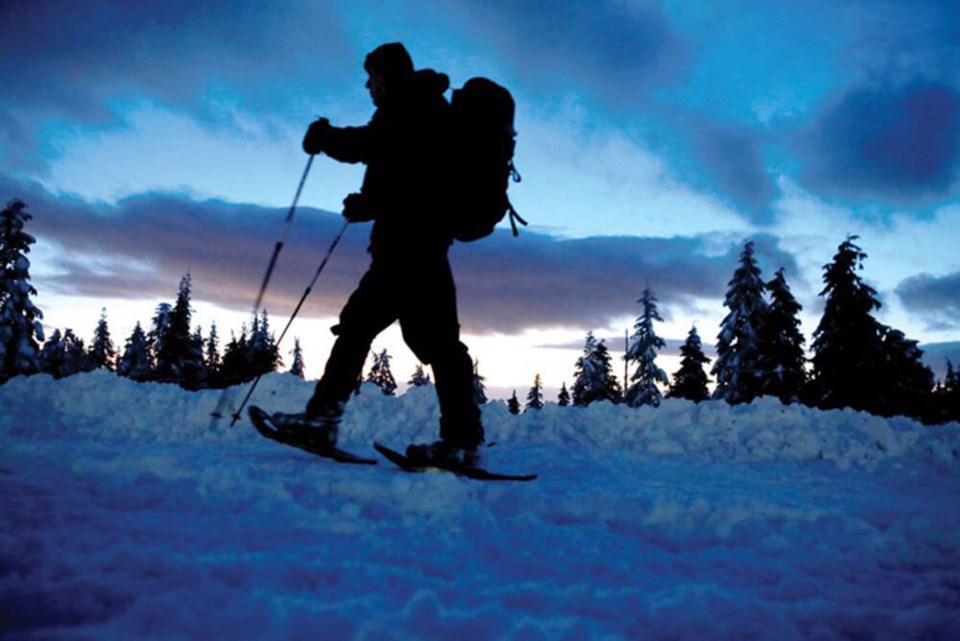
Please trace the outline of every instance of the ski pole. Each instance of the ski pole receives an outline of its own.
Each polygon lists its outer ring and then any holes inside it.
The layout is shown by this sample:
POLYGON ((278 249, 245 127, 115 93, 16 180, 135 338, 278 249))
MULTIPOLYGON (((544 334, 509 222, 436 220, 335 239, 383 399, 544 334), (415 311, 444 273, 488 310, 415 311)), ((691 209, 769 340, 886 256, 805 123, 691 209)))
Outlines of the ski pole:
MULTIPOLYGON (((338 233, 333 240, 328 250, 319 265, 312 279, 306 288, 283 330, 275 344, 279 346, 319 278, 334 251, 348 228, 350 221, 346 220, 338 233)), ((263 373, 256 377, 236 412, 232 416, 230 427, 234 427, 236 423, 241 419, 242 412, 258 385, 263 373)))
MULTIPOLYGON (((295 211, 308 175, 312 166, 315 155, 311 154, 308 159, 299 182, 292 202, 288 210, 280 236, 275 245, 252 310, 253 317, 256 318, 261 304, 279 256, 291 229, 295 211)), ((217 406, 211 415, 213 419, 209 428, 213 429, 216 423, 222 416, 222 411, 227 403, 227 397, 229 388, 225 388, 218 402, 217 406)))

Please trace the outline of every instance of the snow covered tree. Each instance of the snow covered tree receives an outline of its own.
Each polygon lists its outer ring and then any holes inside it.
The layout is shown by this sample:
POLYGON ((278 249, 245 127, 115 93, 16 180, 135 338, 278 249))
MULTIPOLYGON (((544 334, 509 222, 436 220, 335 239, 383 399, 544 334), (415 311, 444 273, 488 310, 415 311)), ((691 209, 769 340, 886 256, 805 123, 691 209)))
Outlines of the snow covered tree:
POLYGON ((249 374, 253 377, 274 371, 283 365, 274 335, 270 331, 267 309, 263 309, 259 317, 254 318, 253 326, 247 348, 247 358, 249 362, 249 374))
POLYGON ((45 374, 49 374, 55 378, 59 378, 59 373, 62 369, 65 349, 62 333, 59 329, 55 329, 51 335, 44 343, 40 351, 39 356, 40 371, 45 374))
POLYGON ((305 379, 303 352, 300 343, 299 338, 294 338, 294 347, 291 353, 293 357, 293 361, 289 373, 301 379, 305 379))
POLYGON ((235 333, 231 332, 231 338, 224 350, 219 376, 217 378, 217 385, 223 387, 234 385, 251 380, 256 376, 250 374, 250 367, 247 355, 247 346, 248 342, 246 324, 241 327, 241 334, 238 338, 235 333))
POLYGON ((752 241, 747 241, 740 256, 740 263, 729 283, 724 304, 729 310, 721 325, 721 330, 717 342, 717 359, 711 371, 716 381, 713 398, 733 404, 748 403, 761 394, 763 379, 761 367, 760 335, 768 313, 768 306, 764 298, 765 285, 754 256, 754 246, 752 241))
POLYGON ((571 396, 564 381, 558 395, 558 405, 561 407, 568 407, 571 403, 571 396))
POLYGON ((188 272, 181 280, 176 301, 172 309, 162 306, 158 307, 155 323, 156 340, 154 345, 155 375, 157 380, 176 383, 191 389, 196 389, 203 381, 205 372, 202 343, 198 345, 191 331, 192 308, 191 303, 191 277, 188 272))
POLYGON ((90 349, 89 356, 95 368, 105 368, 114 372, 117 353, 111 338, 106 317, 106 309, 103 308, 94 334, 94 338, 90 349))
POLYGON ((137 322, 130 336, 126 341, 123 353, 118 360, 116 371, 118 375, 137 381, 151 380, 153 367, 149 351, 148 340, 139 322, 137 322))
POLYGON ((544 406, 543 387, 540 374, 538 372, 535 376, 533 385, 529 391, 526 400, 525 409, 541 410, 544 406))
POLYGON ((597 341, 592 332, 588 332, 586 337, 582 356, 577 361, 575 373, 575 380, 572 397, 573 404, 577 406, 586 406, 595 401, 606 400, 616 403, 621 399, 621 388, 613 372, 611 358, 603 340, 597 341))
POLYGON ((932 418, 933 402, 934 374, 922 361, 922 351, 915 340, 908 339, 900 330, 885 328, 882 344, 884 361, 878 401, 874 411, 884 416, 897 415, 904 415, 926 420, 932 418))
POLYGON ((58 371, 50 373, 56 378, 62 378, 84 372, 92 371, 96 367, 89 356, 83 340, 76 336, 72 329, 68 328, 64 331, 61 343, 62 347, 62 357, 58 371))
POLYGON ((850 236, 840 245, 832 263, 824 266, 824 288, 819 294, 826 297, 824 313, 813 335, 811 385, 811 402, 824 409, 848 407, 868 411, 875 411, 880 403, 878 396, 882 387, 884 357, 883 339, 885 328, 871 313, 881 307, 876 290, 864 283, 858 274, 867 255, 853 242, 858 236, 850 236))
POLYGON ((487 403, 488 399, 485 392, 485 378, 479 374, 479 364, 478 360, 475 360, 473 366, 473 380, 474 396, 477 404, 482 405, 487 403))
POLYGON ((172 307, 169 303, 161 302, 156 308, 152 319, 150 331, 146 335, 148 348, 153 364, 154 372, 156 369, 158 356, 164 349, 164 344, 169 331, 170 319, 172 312, 172 307))
POLYGON ((514 415, 519 415, 521 412, 521 406, 516 394, 516 390, 514 390, 510 398, 507 403, 508 409, 509 412, 514 415))
POLYGON ((624 401, 631 407, 646 405, 659 406, 662 396, 656 383, 669 384, 668 375, 654 363, 659 350, 667 345, 655 332, 653 325, 654 321, 664 322, 656 306, 657 298, 648 286, 643 292, 642 298, 638 301, 642 311, 635 324, 635 331, 631 339, 625 358, 628 363, 636 363, 636 370, 629 380, 633 383, 627 388, 624 401))
POLYGON ((431 384, 431 380, 430 375, 425 372, 422 364, 418 363, 415 370, 407 384, 411 387, 422 387, 431 384))
POLYGON ((371 369, 366 379, 366 382, 372 383, 379 387, 384 395, 389 396, 394 396, 397 385, 390 367, 390 357, 385 349, 378 354, 374 352, 371 354, 373 362, 371 369))
POLYGON ((222 360, 219 348, 219 339, 216 322, 211 323, 210 333, 206 341, 204 351, 204 361, 208 374, 209 379, 214 380, 218 377, 219 371, 222 364, 222 360))
POLYGON ((804 344, 805 340, 800 330, 800 322, 797 316, 802 308, 792 294, 785 278, 783 267, 776 272, 775 278, 765 285, 771 297, 768 312, 760 333, 761 353, 759 367, 762 374, 761 395, 775 396, 785 403, 799 402, 805 386, 806 378, 804 344))
POLYGON ((12 200, 0 214, 0 385, 16 375, 29 375, 40 371, 40 344, 43 340, 42 313, 30 299, 38 293, 30 283, 28 252, 36 239, 24 231, 25 223, 33 218, 25 211, 26 205, 22 201, 12 200))
POLYGON ((694 401, 698 403, 709 398, 708 379, 704 366, 710 362, 710 359, 703 354, 702 342, 695 326, 693 326, 680 350, 681 354, 681 368, 673 374, 673 382, 667 396, 669 398, 681 398, 694 401))

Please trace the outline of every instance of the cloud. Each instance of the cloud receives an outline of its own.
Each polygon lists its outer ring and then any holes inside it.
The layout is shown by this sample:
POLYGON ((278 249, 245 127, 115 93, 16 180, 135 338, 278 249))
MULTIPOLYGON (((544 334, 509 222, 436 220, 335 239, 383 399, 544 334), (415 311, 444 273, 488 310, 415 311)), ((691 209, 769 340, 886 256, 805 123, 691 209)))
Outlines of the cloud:
POLYGON ((901 204, 922 204, 947 198, 955 190, 960 169, 960 94, 953 88, 941 83, 917 81, 903 86, 870 86, 851 89, 824 110, 807 134, 802 150, 806 160, 804 182, 818 192, 856 200, 886 199, 901 204))
MULTIPOLYGON (((64 249, 55 266, 60 275, 45 276, 40 288, 78 296, 171 299, 182 274, 191 271, 195 298, 245 312, 251 305, 286 214, 285 210, 212 200, 196 201, 185 195, 148 193, 126 198, 113 205, 50 195, 38 185, 0 178, 0 192, 24 199, 34 217, 30 229, 42 243, 55 243, 64 249)), ((715 235, 665 238, 603 237, 567 240, 524 230, 518 240, 504 230, 481 242, 456 246, 452 253, 464 330, 475 333, 515 333, 531 327, 597 329, 637 312, 635 301, 648 284, 658 295, 661 313, 697 309, 699 299, 721 299, 741 249, 741 239, 719 240, 715 235)), ((300 208, 265 302, 274 315, 293 309, 342 223, 338 215, 310 208, 300 208)), ((303 311, 304 315, 327 316, 336 315, 366 267, 367 225, 350 228, 303 311)), ((773 269, 783 265, 791 275, 798 272, 793 257, 779 249, 775 237, 755 237, 760 263, 773 269)))
POLYGON ((905 307, 911 312, 925 319, 932 329, 960 329, 960 271, 939 277, 926 273, 920 274, 901 281, 896 287, 895 292, 905 307))
POLYGON ((683 44, 671 29, 658 3, 646 1, 587 3, 570 0, 553 1, 541 0, 519 3, 508 0, 464 0, 460 5, 461 24, 469 27, 468 33, 477 32, 509 61, 513 70, 522 75, 530 85, 565 91, 574 86, 585 87, 594 95, 614 105, 635 105, 653 82, 675 81, 687 58, 683 44))

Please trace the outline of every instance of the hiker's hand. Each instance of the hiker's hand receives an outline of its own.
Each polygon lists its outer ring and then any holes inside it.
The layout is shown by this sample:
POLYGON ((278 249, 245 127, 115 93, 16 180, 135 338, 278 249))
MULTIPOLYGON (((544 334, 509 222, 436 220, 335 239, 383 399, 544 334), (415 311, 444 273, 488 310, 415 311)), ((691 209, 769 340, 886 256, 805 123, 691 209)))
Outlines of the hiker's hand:
POLYGON ((311 124, 303 140, 303 150, 307 153, 312 155, 320 153, 324 150, 324 145, 327 134, 331 128, 329 120, 325 118, 320 118, 311 124))
POLYGON ((375 219, 375 213, 370 205, 369 200, 360 193, 351 193, 344 199, 343 204, 344 205, 342 215, 351 222, 365 222, 375 219))

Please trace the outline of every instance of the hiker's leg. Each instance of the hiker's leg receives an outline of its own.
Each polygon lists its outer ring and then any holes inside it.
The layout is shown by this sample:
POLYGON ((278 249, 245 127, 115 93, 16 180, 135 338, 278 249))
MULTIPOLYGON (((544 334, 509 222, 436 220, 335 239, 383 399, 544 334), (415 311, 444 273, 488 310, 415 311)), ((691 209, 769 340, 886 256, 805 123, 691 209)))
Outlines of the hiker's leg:
POLYGON ((460 447, 473 449, 485 440, 479 408, 474 394, 472 362, 466 346, 460 341, 455 286, 446 257, 441 255, 433 261, 423 264, 400 314, 400 323, 404 339, 420 360, 432 367, 441 412, 440 437, 460 447))
POLYGON ((332 329, 337 338, 326 363, 324 373, 316 386, 314 393, 307 406, 307 415, 321 413, 334 404, 345 404, 355 390, 374 338, 396 319, 391 285, 384 276, 384 271, 372 265, 340 313, 340 323, 332 329))

